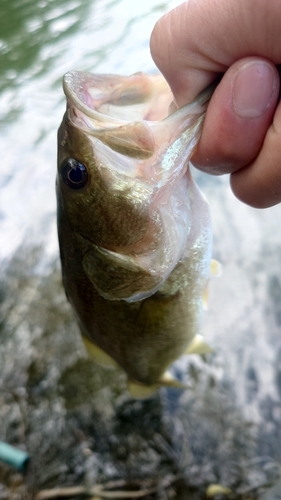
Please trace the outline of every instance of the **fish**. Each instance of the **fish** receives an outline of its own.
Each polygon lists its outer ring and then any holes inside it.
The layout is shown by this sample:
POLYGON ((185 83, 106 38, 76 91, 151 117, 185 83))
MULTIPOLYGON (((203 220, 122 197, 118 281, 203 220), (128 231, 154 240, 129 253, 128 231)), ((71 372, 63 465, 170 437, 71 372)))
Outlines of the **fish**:
POLYGON ((66 111, 58 132, 57 212, 58 230, 63 283, 67 297, 75 313, 86 348, 96 362, 126 372, 130 394, 136 398, 149 397, 162 386, 183 388, 184 384, 171 375, 169 368, 182 354, 205 353, 212 351, 201 335, 202 318, 210 274, 219 274, 218 265, 212 258, 212 231, 209 205, 192 178, 189 167, 189 162, 196 149, 200 137, 207 105, 213 90, 207 89, 193 102, 180 109, 176 108, 170 88, 162 75, 149 75, 140 72, 129 76, 95 74, 79 71, 70 71, 63 77, 63 87, 67 103, 66 111))

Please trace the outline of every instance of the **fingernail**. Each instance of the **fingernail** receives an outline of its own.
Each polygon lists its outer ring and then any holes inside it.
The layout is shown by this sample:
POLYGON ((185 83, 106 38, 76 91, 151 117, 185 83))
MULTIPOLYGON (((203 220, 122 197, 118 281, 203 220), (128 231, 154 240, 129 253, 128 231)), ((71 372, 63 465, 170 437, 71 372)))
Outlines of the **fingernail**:
POLYGON ((234 110, 239 117, 255 118, 261 116, 266 110, 269 107, 275 86, 275 74, 273 69, 266 61, 253 61, 244 64, 236 74, 233 86, 233 95, 232 95, 234 110))

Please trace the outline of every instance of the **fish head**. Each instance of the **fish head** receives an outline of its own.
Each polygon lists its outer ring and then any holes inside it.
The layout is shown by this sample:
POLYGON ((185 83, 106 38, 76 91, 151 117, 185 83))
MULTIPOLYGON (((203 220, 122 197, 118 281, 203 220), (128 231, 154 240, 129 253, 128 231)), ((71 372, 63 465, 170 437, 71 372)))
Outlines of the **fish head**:
POLYGON ((107 299, 133 301, 142 299, 154 293, 164 282, 175 266, 182 254, 191 225, 190 202, 189 195, 193 183, 188 168, 188 162, 195 150, 200 134, 205 107, 206 97, 169 115, 172 93, 161 75, 150 76, 140 73, 127 77, 112 75, 94 75, 87 73, 74 71, 66 74, 63 83, 68 105, 58 135, 58 164, 57 187, 59 227, 67 223, 72 231, 83 244, 83 269, 100 294, 107 299))

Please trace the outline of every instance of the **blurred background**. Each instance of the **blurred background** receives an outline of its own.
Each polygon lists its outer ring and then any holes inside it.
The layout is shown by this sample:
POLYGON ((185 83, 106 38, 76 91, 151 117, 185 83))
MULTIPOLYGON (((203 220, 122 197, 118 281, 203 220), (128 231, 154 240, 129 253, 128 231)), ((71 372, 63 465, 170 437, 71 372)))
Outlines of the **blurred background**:
POLYGON ((66 106, 61 84, 62 74, 72 69, 103 73, 131 74, 137 71, 156 72, 149 51, 149 37, 156 20, 180 2, 113 0, 0 0, 0 7, 0 274, 0 440, 26 451, 31 455, 29 467, 24 474, 0 462, 0 499, 30 499, 41 489, 62 486, 105 484, 119 480, 114 489, 135 490, 148 486, 156 490, 144 498, 204 500, 211 484, 221 484, 232 491, 227 498, 249 500, 276 500, 281 498, 281 334, 281 211, 280 206, 261 211, 247 207, 233 197, 227 179, 194 172, 194 176, 211 205, 214 234, 214 257, 222 263, 223 275, 211 282, 209 309, 205 315, 203 333, 214 348, 214 354, 204 357, 182 357, 173 367, 174 374, 188 385, 187 391, 162 390, 149 400, 133 401, 127 392, 124 376, 97 368, 87 357, 74 319, 62 290, 56 228, 55 176, 56 172, 56 133, 66 106))

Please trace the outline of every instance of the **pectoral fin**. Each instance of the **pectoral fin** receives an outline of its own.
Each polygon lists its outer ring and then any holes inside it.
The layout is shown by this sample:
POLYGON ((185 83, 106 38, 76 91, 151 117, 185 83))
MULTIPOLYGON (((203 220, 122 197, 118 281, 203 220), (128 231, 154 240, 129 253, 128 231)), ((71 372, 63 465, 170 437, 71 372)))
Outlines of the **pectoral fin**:
POLYGON ((158 382, 154 384, 148 385, 138 383, 134 381, 128 380, 128 389, 131 395, 136 399, 143 399, 147 398, 151 396, 158 390, 162 387, 166 387, 182 389, 186 389, 187 386, 182 383, 173 377, 169 372, 165 372, 158 382))
POLYGON ((185 352, 185 354, 203 354, 212 353, 213 349, 206 343, 202 335, 198 334, 193 338, 193 339, 189 345, 185 352))
POLYGON ((118 368, 119 366, 115 360, 99 347, 94 343, 82 335, 82 338, 85 346, 90 356, 94 359, 96 363, 102 366, 109 368, 118 368))

